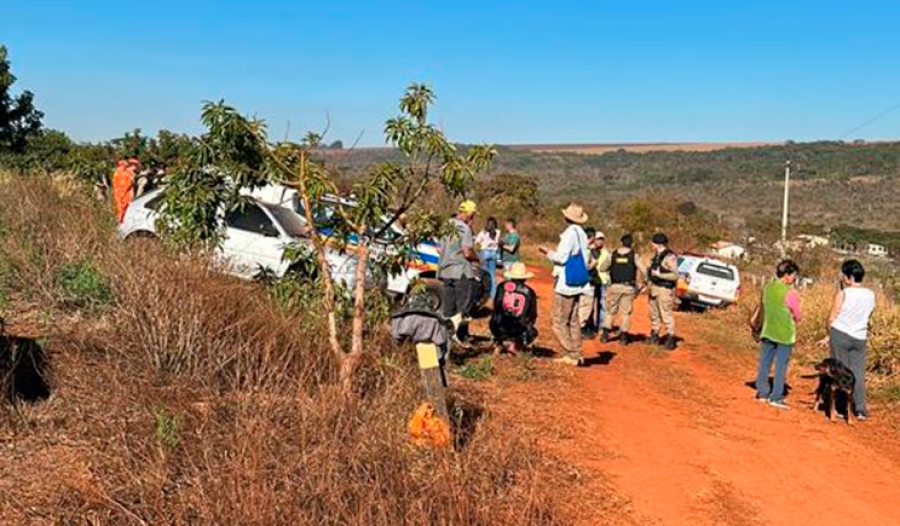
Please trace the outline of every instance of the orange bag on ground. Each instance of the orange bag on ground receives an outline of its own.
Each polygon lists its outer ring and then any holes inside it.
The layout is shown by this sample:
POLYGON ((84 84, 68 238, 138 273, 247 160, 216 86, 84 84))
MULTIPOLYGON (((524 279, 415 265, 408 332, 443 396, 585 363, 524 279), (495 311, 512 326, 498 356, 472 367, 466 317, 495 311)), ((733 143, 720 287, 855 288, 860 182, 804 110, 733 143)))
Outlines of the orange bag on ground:
POLYGON ((414 445, 420 446, 445 447, 450 443, 450 429, 449 424, 442 419, 436 412, 433 406, 429 403, 425 402, 418 407, 411 419, 408 426, 411 439, 414 445))

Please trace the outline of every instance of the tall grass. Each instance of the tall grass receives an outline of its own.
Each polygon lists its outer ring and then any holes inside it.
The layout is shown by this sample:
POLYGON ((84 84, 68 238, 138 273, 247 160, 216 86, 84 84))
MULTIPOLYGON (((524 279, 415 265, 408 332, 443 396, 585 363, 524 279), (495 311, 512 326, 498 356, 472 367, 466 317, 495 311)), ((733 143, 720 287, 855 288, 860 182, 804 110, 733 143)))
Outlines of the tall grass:
POLYGON ((204 257, 173 254, 158 246, 130 245, 116 240, 108 211, 82 190, 52 184, 46 179, 13 178, 0 183, 0 262, 13 270, 6 313, 14 330, 23 330, 35 312, 45 312, 53 371, 53 399, 39 406, 19 408, 0 420, 0 434, 14 434, 13 446, 0 452, 0 520, 15 523, 168 524, 539 524, 568 523, 557 500, 558 472, 552 463, 507 423, 484 417, 464 448, 438 451, 410 447, 405 423, 422 397, 418 373, 409 353, 395 347, 383 330, 373 330, 363 371, 365 394, 356 404, 347 405, 332 386, 337 368, 322 339, 323 329, 315 313, 283 308, 263 287, 215 273, 204 257), (89 302, 71 302, 73 289, 89 302))

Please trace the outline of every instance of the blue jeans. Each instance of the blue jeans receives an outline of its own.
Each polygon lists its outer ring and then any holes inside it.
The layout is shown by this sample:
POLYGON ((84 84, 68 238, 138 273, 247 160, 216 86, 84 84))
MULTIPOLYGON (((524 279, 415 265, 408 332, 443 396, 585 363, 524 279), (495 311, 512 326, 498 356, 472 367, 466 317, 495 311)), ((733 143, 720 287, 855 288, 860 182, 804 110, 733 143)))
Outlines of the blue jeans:
POLYGON ((793 345, 787 345, 763 339, 761 343, 761 348, 758 371, 756 381, 757 398, 769 399, 775 401, 783 401, 785 394, 785 379, 788 362, 793 349, 793 345), (768 383, 769 373, 774 360, 775 368, 774 379, 771 392, 768 383))
POLYGON ((480 252, 481 268, 484 269, 490 276, 490 298, 492 302, 496 295, 497 283, 496 275, 498 256, 498 251, 494 250, 483 250, 480 252))

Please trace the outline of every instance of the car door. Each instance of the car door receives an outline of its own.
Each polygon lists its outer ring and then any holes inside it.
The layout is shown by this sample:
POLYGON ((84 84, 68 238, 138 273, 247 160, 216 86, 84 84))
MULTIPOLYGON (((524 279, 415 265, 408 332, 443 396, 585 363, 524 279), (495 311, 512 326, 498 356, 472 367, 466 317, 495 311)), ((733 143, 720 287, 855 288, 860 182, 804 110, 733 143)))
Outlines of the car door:
POLYGON ((281 264, 284 242, 278 229, 269 215, 257 203, 247 203, 243 207, 226 213, 224 217, 225 231, 221 252, 231 272, 242 277, 249 278, 254 276, 262 269, 277 270, 281 264))

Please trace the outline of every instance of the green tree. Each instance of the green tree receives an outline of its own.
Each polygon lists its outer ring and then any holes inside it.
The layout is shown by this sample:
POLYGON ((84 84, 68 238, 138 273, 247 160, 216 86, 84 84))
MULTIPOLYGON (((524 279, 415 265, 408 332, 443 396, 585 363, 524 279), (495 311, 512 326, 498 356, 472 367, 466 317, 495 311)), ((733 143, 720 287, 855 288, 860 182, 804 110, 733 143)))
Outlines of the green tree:
MULTIPOLYGON (((346 244, 353 236, 357 260, 355 288, 352 292, 352 306, 349 348, 345 345, 336 296, 336 288, 326 256, 326 243, 318 236, 312 235, 323 293, 323 310, 328 324, 328 340, 340 369, 340 387, 348 399, 356 396, 358 370, 364 358, 364 330, 366 319, 366 276, 371 264, 372 244, 404 214, 413 233, 400 252, 408 252, 415 239, 444 232, 447 224, 432 211, 413 213, 412 209, 427 193, 442 189, 454 197, 466 194, 476 177, 489 167, 496 152, 492 146, 472 146, 462 155, 428 119, 427 112, 434 99, 431 88, 414 83, 400 100, 400 115, 387 121, 385 128, 386 140, 402 154, 403 162, 386 162, 373 166, 342 195, 355 206, 338 203, 334 214, 341 219, 331 225, 335 230, 333 235, 346 244)), ((326 194, 341 194, 338 175, 322 163, 310 160, 311 150, 321 142, 321 135, 310 133, 302 143, 268 143, 265 123, 242 116, 234 109, 221 102, 204 106, 202 119, 208 130, 194 145, 189 156, 171 176, 162 211, 162 226, 173 234, 176 241, 189 244, 217 242, 221 235, 217 219, 221 210, 241 205, 240 190, 273 182, 296 188, 301 197, 308 225, 316 224, 316 208, 326 194)))
POLYGON ((33 93, 27 90, 15 97, 11 94, 11 89, 17 78, 12 74, 6 46, 0 45, 0 151, 5 150, 17 153, 24 152, 29 139, 39 134, 42 124, 43 113, 34 108, 34 98, 33 93))

